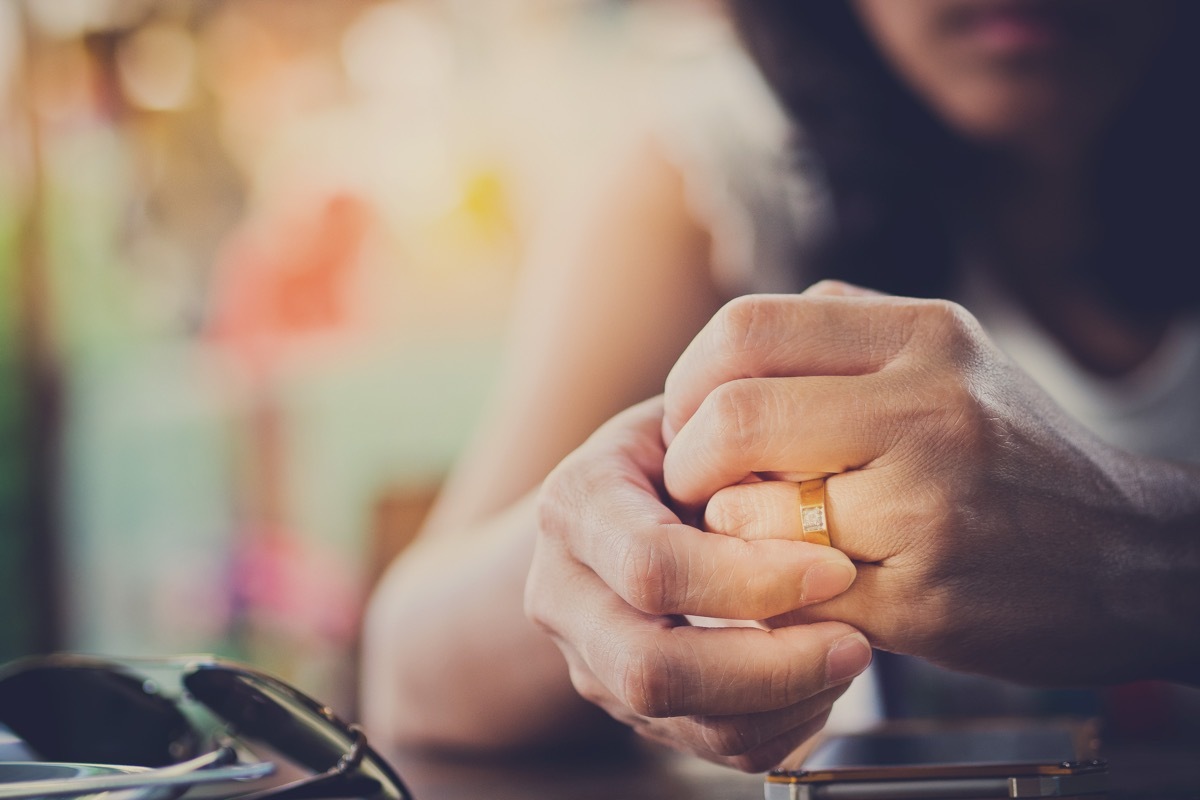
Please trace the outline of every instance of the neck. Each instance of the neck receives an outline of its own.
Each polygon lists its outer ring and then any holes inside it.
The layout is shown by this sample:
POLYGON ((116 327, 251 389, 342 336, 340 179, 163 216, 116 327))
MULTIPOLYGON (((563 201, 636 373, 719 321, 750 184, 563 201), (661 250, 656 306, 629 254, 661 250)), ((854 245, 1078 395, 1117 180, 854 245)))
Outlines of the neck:
POLYGON ((1016 274, 1050 274, 1062 276, 1076 269, 1094 238, 1094 214, 1087 189, 1087 171, 1081 159, 1026 159, 1006 159, 985 188, 981 198, 984 245, 1005 263, 1005 269, 1016 274))
POLYGON ((1088 172, 1082 161, 1068 162, 1056 160, 1052 166, 1026 160, 1001 164, 978 197, 976 220, 983 220, 970 245, 1051 334, 1072 353, 1081 364, 1101 374, 1119 374, 1134 368, 1150 354, 1160 339, 1166 325, 1134 319, 1089 288, 1080 275, 1097 243, 1097 221, 1090 201, 1088 172))

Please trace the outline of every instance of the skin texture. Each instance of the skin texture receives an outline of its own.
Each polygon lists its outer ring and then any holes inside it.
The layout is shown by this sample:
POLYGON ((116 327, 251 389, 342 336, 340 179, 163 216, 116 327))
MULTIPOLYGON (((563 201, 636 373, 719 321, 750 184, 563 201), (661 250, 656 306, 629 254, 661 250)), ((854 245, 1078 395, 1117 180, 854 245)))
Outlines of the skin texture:
POLYGON ((870 655, 857 647, 859 630, 877 647, 921 656, 950 667, 1041 685, 1102 684, 1148 677, 1200 682, 1200 665, 1192 643, 1199 626, 1200 470, 1116 453, 1066 417, 992 346, 968 313, 952 303, 883 297, 836 284, 820 284, 801 296, 750 296, 728 303, 693 341, 667 379, 665 399, 644 404, 612 420, 552 473, 539 496, 540 536, 526 593, 526 611, 562 648, 579 692, 649 737, 745 770, 772 767, 815 731, 839 682, 865 668, 870 655), (798 541, 796 479, 826 473, 827 511, 837 550, 798 541), (687 627, 683 614, 767 621, 766 630, 687 627), (709 534, 683 523, 703 510, 709 534))
MULTIPOLYGON (((1195 468, 1116 452, 1079 427, 994 348, 970 315, 951 303, 890 298, 839 284, 820 284, 801 296, 726 298, 713 283, 707 234, 687 213, 678 175, 653 148, 639 148, 592 204, 575 209, 563 241, 534 257, 519 304, 506 381, 476 442, 453 475, 416 546, 395 563, 372 600, 364 642, 364 720, 374 737, 409 746, 491 750, 591 741, 613 734, 609 716, 655 740, 743 769, 761 769, 783 760, 819 730, 833 701, 870 658, 863 641, 947 665, 1038 684, 1100 683, 1144 676, 1198 682, 1200 476, 1195 468), (795 480, 827 473, 827 510, 836 550, 796 541, 795 480), (684 614, 762 623, 752 627, 704 628, 687 624, 684 614)), ((959 132, 1004 151, 1008 182, 981 188, 973 251, 1033 310, 1068 308, 1045 331, 1098 372, 1121 373, 1146 359, 1166 323, 1141 328, 1078 292, 1062 276, 1090 239, 1086 147, 1125 95, 1068 98, 1085 45, 995 59, 921 11, 989 5, 990 0, 858 0, 856 5, 901 77, 959 132), (974 59, 970 74, 951 74, 949 56, 974 59)), ((1147 19, 1123 21, 1130 50, 1111 60, 1129 86, 1139 75, 1138 45, 1165 4, 1123 4, 1147 19)))
POLYGON ((1199 484, 1200 469, 1138 459, 1107 446, 1066 416, 992 345, 967 312, 951 303, 870 296, 827 296, 820 286, 803 297, 743 297, 720 311, 679 360, 666 385, 664 485, 672 498, 686 508, 706 505, 709 528, 755 542, 787 536, 797 525, 795 487, 776 481, 744 482, 799 473, 833 473, 826 483, 827 515, 836 546, 858 565, 853 588, 826 603, 775 618, 774 625, 834 619, 856 626, 879 648, 920 655, 948 667, 1040 685, 1102 684, 1142 678, 1196 679, 1199 667, 1189 641, 1200 627, 1200 593, 1191 584, 1200 555, 1195 498, 1166 526, 1156 517, 1170 504, 1162 487, 1199 484))

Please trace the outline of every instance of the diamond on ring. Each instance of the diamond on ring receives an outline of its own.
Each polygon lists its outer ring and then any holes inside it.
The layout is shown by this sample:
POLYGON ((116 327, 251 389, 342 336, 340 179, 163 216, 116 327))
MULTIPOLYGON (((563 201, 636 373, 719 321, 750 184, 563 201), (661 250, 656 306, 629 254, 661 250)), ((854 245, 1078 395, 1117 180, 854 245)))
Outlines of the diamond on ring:
POLYGON ((799 515, 801 526, 800 537, 803 541, 830 546, 832 544, 825 507, 825 477, 799 482, 799 515))

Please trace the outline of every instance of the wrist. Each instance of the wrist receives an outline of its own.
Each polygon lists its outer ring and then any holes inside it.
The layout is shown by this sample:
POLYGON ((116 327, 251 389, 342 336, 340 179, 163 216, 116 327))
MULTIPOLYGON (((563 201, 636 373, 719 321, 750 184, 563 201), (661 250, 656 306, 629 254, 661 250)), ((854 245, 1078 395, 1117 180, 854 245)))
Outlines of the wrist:
MULTIPOLYGON (((1127 512, 1107 539, 1110 563, 1117 578, 1117 590, 1112 607, 1122 618, 1123 626, 1129 633, 1128 657, 1137 661, 1132 678, 1170 680, 1200 685, 1200 467, 1140 457, 1124 458, 1122 485, 1126 488, 1123 499, 1127 512)), ((1124 646, 1118 638, 1113 646, 1124 646)))

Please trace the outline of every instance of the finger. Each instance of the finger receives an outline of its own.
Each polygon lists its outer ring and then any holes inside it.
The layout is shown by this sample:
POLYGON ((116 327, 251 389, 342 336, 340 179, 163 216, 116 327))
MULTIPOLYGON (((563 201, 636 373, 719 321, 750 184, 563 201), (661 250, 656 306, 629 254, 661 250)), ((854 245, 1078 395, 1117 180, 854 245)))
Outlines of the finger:
POLYGON ((744 483, 721 490, 708 501, 704 514, 704 525, 708 531, 736 537, 747 541, 769 538, 783 539, 835 546, 829 534, 832 510, 827 491, 828 480, 806 484, 814 489, 806 502, 804 484, 791 481, 761 481, 744 483))
POLYGON ((777 767, 812 740, 824 728, 830 712, 826 711, 743 754, 734 756, 712 756, 709 760, 750 773, 763 772, 777 767))
POLYGON ((634 414, 615 418, 607 433, 563 462, 544 482, 539 499, 539 522, 543 536, 558 539, 569 556, 587 566, 632 607, 653 615, 687 614, 735 619, 761 619, 828 598, 845 589, 853 579, 853 570, 844 554, 818 545, 774 540, 744 542, 730 537, 716 537, 681 523, 676 515, 662 503, 657 486, 661 482, 662 446, 647 443, 649 435, 658 441, 653 414, 634 414))
POLYGON ((825 279, 809 286, 801 295, 811 297, 816 296, 837 297, 883 297, 888 296, 881 292, 854 284, 832 279, 825 279))
MULTIPOLYGON (((561 462, 556 472, 572 469, 580 463, 593 465, 591 469, 575 470, 573 474, 577 477, 581 474, 596 480, 607 480, 606 484, 628 482, 645 492, 656 495, 662 475, 662 460, 665 450, 660 431, 664 399, 660 396, 639 403, 616 415, 599 427, 584 444, 561 462)), ((677 517, 659 503, 662 513, 657 516, 661 519, 677 521, 677 517)))
MULTIPOLYGON (((844 622, 863 632, 876 647, 890 650, 895 642, 895 622, 906 617, 905 598, 911 596, 912 587, 897 584, 896 568, 887 563, 859 563, 855 585, 842 594, 823 603, 802 608, 763 621, 764 627, 773 628, 795 625, 806 625, 832 620, 844 622)), ((933 587, 922 587, 926 594, 936 592, 933 587)))
MULTIPOLYGON (((855 584, 850 590, 824 603, 810 606, 764 621, 767 628, 812 624, 830 620, 844 622, 863 632, 876 648, 902 653, 913 653, 914 631, 923 630, 930 624, 943 625, 953 623, 940 618, 961 615, 961 604, 948 599, 943 588, 934 582, 914 583, 911 570, 885 562, 859 564, 855 584)), ((997 635, 996 630, 955 634, 960 643, 976 633, 983 638, 997 635)), ((928 642, 923 647, 932 647, 928 642)))
MULTIPOLYGON (((801 702, 788 707, 771 711, 749 714, 692 716, 663 721, 678 723, 678 732, 689 739, 701 742, 705 751, 715 756, 745 756, 799 729, 803 729, 814 720, 824 721, 836 700, 843 695, 850 684, 846 683, 825 690, 801 702)), ((796 742, 787 748, 788 753, 801 742, 796 742)))
POLYGON ((724 756, 713 753, 687 739, 674 729, 675 719, 667 720, 638 718, 631 726, 640 736, 668 747, 694 754, 711 762, 752 773, 763 772, 777 767, 802 753, 826 724, 830 712, 824 712, 816 717, 745 753, 733 756, 724 756))
POLYGON ((638 715, 621 702, 572 650, 567 659, 572 683, 581 696, 647 738, 693 753, 709 760, 752 771, 762 770, 773 766, 818 732, 824 725, 834 702, 847 690, 849 683, 834 686, 791 706, 767 712, 716 716, 708 715, 657 718, 638 715))
POLYGON ((820 545, 778 540, 743 541, 730 537, 718 537, 678 523, 664 523, 651 517, 658 509, 648 505, 645 495, 603 498, 607 506, 624 506, 624 511, 603 517, 575 519, 573 531, 562 539, 572 557, 591 568, 623 601, 643 612, 656 615, 691 615, 737 619, 760 619, 826 599, 844 590, 853 579, 853 567, 842 553, 820 545))
POLYGON ((806 746, 826 725, 830 713, 827 709, 819 715, 742 755, 723 758, 720 762, 746 772, 761 772, 778 767, 800 749, 806 746))
POLYGON ((663 460, 664 484, 671 497, 685 506, 699 507, 719 490, 739 483, 756 472, 775 473, 840 473, 866 466, 888 451, 894 437, 891 421, 904 418, 913 398, 895 394, 890 376, 879 374, 853 377, 743 379, 724 384, 712 392, 671 443, 663 460))
POLYGON ((660 717, 700 714, 722 715, 773 710, 795 705, 832 686, 843 684, 868 666, 871 652, 864 637, 851 627, 835 621, 768 631, 755 628, 694 628, 676 618, 647 614, 631 607, 582 566, 569 560, 548 559, 538 554, 530 580, 530 594, 536 595, 547 577, 538 572, 546 562, 554 564, 559 589, 569 585, 569 591, 552 591, 555 602, 535 596, 529 600, 533 620, 579 655, 588 668, 622 704, 641 716, 660 717))
POLYGON ((802 752, 811 739, 825 726, 833 704, 849 687, 849 682, 833 686, 792 706, 772 711, 722 716, 649 717, 638 714, 619 700, 589 668, 572 646, 560 640, 572 683, 581 697, 599 707, 615 719, 627 725, 641 736, 669 747, 694 754, 713 762, 750 772, 760 772, 778 765, 802 752))
POLYGON ((617 720, 639 729, 650 728, 659 733, 664 733, 677 747, 682 743, 691 750, 705 756, 737 756, 746 754, 816 719, 824 719, 837 699, 842 696, 850 684, 844 683, 824 690, 809 698, 787 707, 766 712, 725 715, 701 715, 657 718, 638 715, 620 701, 573 651, 567 658, 572 683, 580 696, 603 709, 617 720))
MULTIPOLYGON (((708 531, 747 540, 756 540, 773 538, 806 541, 801 519, 800 486, 790 481, 764 481, 737 485, 720 490, 707 504, 703 522, 708 531)), ((848 556, 856 578, 861 562, 872 563, 894 554, 895 548, 889 546, 888 533, 894 533, 895 528, 884 524, 878 511, 879 502, 862 502, 861 484, 879 485, 869 476, 857 471, 828 478, 824 488, 824 521, 832 546, 848 556), (843 495, 857 513, 844 513, 843 495)), ((828 588, 823 591, 814 587, 806 591, 807 596, 818 596, 843 583, 845 579, 841 574, 823 576, 818 570, 810 570, 805 580, 829 580, 828 588)), ((829 593, 830 599, 844 592, 829 593)), ((850 582, 843 591, 853 587, 850 582)))
MULTIPOLYGON (((898 573, 911 569, 919 573, 927 571, 929 554, 936 551, 939 541, 962 513, 953 500, 923 479, 920 463, 905 463, 902 467, 882 469, 874 466, 832 475, 824 483, 824 524, 832 547, 846 555, 858 573, 852 588, 857 597, 865 564, 882 564, 898 573)), ((763 481, 724 488, 709 502, 705 512, 708 530, 748 539, 775 536, 804 539, 797 487, 763 481)), ((832 616, 859 627, 860 617, 844 617, 832 616)), ((846 592, 840 592, 830 598, 844 597, 846 592)))
MULTIPOLYGON (((763 539, 781 539, 805 541, 800 522, 799 486, 795 481, 769 480, 737 484, 720 490, 709 499, 704 512, 703 521, 706 530, 749 541, 763 539)), ((826 517, 831 513, 826 499, 826 517)))
POLYGON ((810 295, 749 295, 730 302, 717 313, 688 346, 666 378, 663 438, 668 445, 712 390, 728 381, 756 377, 862 375, 880 370, 903 349, 912 331, 921 301, 883 296, 814 293, 810 295))

